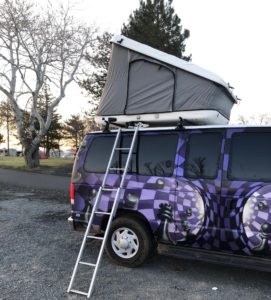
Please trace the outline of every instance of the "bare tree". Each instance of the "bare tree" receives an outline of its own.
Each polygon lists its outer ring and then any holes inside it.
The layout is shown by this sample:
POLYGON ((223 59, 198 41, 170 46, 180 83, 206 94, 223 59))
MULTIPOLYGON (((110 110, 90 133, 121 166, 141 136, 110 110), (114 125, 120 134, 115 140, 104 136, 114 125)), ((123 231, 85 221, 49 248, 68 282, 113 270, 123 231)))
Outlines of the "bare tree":
POLYGON ((271 123, 271 115, 266 113, 258 113, 260 114, 255 114, 248 116, 239 115, 237 120, 238 124, 251 125, 270 125, 271 123))
POLYGON ((74 79, 85 53, 94 41, 95 30, 78 23, 70 15, 70 7, 65 8, 61 5, 57 10, 48 4, 47 8, 42 10, 29 1, 25 0, 4 0, 0 5, 0 90, 8 99, 14 112, 19 139, 24 148, 25 161, 29 168, 39 167, 39 159, 38 152, 40 143, 49 128, 54 110, 65 95, 66 88, 74 79), (55 99, 48 105, 46 119, 42 117, 38 104, 45 81, 49 85, 55 99), (25 107, 28 107, 29 119, 26 129, 23 120, 25 107), (34 126, 38 120, 39 130, 34 126))

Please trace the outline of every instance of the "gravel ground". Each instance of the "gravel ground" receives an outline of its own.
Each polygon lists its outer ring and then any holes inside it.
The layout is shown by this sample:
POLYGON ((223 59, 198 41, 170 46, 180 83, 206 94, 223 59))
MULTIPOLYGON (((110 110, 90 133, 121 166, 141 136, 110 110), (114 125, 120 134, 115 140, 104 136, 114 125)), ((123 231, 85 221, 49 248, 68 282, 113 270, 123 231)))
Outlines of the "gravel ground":
MULTIPOLYGON (((40 191, 36 189, 17 188, 0 184, 0 238, 1 242, 0 253, 0 299, 86 299, 83 297, 66 293, 74 263, 81 243, 82 233, 70 231, 67 222, 70 209, 68 195, 57 192, 40 191)), ((189 299, 193 300, 202 299, 255 299, 271 299, 270 285, 271 273, 244 270, 228 267, 196 262, 161 256, 155 256, 140 267, 135 269, 130 269, 114 265, 104 256, 98 275, 92 299, 189 299)), ((86 252, 88 261, 94 260, 98 251, 99 242, 95 241, 88 244, 86 252)), ((82 266, 81 279, 78 284, 85 287, 89 284, 90 272, 88 267, 82 266)))

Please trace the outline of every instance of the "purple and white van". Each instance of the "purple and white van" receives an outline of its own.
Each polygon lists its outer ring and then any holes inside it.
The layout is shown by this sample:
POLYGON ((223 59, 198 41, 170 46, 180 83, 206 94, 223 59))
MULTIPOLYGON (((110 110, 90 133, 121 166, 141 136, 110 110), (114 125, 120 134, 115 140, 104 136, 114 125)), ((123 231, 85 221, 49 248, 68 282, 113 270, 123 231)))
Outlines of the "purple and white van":
MULTIPOLYGON (((271 127, 188 126, 181 129, 169 128, 140 129, 115 218, 111 227, 106 246, 106 251, 110 258, 120 264, 132 267, 139 265, 158 248, 162 252, 183 257, 225 263, 264 270, 271 270, 271 127)), ((87 134, 77 154, 74 165, 71 184, 71 199, 72 211, 69 220, 77 230, 86 227, 95 197, 103 179, 106 168, 116 135, 116 131, 106 132, 98 132, 87 134)), ((103 192, 99 210, 105 212, 110 212, 116 192, 103 192)), ((109 216, 95 216, 92 232, 102 234, 109 216)), ((107 182, 107 188, 117 188, 120 183, 121 175, 120 171, 109 174, 107 182)), ((122 135, 120 148, 130 147, 133 130, 124 129, 122 135)), ((128 151, 122 151, 114 157, 114 167, 121 168, 126 161, 128 151)))

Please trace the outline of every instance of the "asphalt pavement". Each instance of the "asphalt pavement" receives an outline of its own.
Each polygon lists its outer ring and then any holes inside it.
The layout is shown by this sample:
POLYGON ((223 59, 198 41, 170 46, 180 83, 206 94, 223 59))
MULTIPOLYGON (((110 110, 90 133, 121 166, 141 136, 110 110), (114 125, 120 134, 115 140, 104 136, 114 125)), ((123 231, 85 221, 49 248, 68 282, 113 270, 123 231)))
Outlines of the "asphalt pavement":
POLYGON ((59 176, 47 174, 38 173, 36 172, 22 171, 7 169, 0 168, 0 183, 10 185, 14 185, 19 187, 23 187, 37 189, 48 190, 52 190, 62 192, 68 192, 69 190, 70 178, 67 176, 59 176))
MULTIPOLYGON (((0 300, 15 300, 41 299, 74 300, 86 298, 66 293, 72 271, 82 240, 82 232, 73 232, 69 230, 67 219, 70 213, 70 206, 68 193, 70 178, 66 177, 4 169, 0 169, 0 287, 0 300)), ((226 266, 156 255, 137 268, 130 269, 115 265, 104 255, 95 286, 93 298, 97 300, 108 299, 113 300, 128 299, 135 300, 139 299, 210 300, 250 300, 271 299, 270 285, 271 273, 248 270, 226 266)), ((75 288, 86 290, 90 280, 90 273, 89 268, 84 268, 80 273, 75 288)), ((98 255, 99 244, 95 241, 87 244, 86 261, 94 262, 98 255)))
MULTIPOLYGON (((67 294, 67 290, 73 268, 81 244, 83 232, 70 232, 67 222, 70 210, 69 198, 63 197, 53 197, 48 193, 37 193, 27 189, 19 190, 13 187, 4 188, 0 183, 0 293, 0 300, 55 300, 83 300, 87 298, 71 294, 67 294)), ((99 300, 139 300, 172 300, 263 300, 271 299, 270 286, 271 274, 262 272, 205 263, 156 255, 148 260, 140 267, 131 269, 115 265, 104 255, 99 270, 92 299, 99 300)), ((74 287, 86 291, 90 283, 91 269, 83 265, 78 274, 74 287)), ((88 242, 83 261, 96 262, 100 241, 88 242)))

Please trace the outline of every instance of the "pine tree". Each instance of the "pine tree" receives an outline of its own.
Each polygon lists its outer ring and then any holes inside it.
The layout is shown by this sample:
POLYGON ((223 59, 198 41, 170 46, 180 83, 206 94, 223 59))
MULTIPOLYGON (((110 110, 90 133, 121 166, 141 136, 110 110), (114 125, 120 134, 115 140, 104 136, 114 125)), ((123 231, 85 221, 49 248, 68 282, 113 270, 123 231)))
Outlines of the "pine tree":
POLYGON ((4 137, 0 132, 0 144, 4 143, 5 142, 4 137))
MULTIPOLYGON (((191 55, 187 56, 184 55, 185 49, 185 43, 190 34, 189 30, 182 28, 180 18, 176 15, 172 6, 172 0, 144 0, 140 0, 140 7, 137 9, 130 15, 128 24, 124 24, 121 30, 122 34, 130 38, 146 44, 150 46, 181 58, 188 61, 191 60, 191 55)), ((87 55, 86 60, 94 66, 95 70, 90 77, 79 82, 79 85, 87 91, 91 97, 90 103, 91 105, 91 110, 85 113, 90 117, 96 112, 102 93, 105 84, 110 58, 111 47, 110 42, 113 34, 106 32, 97 38, 97 42, 93 51, 94 55, 87 55)))
MULTIPOLYGON (((62 125, 60 121, 61 117, 54 109, 53 113, 51 123, 49 128, 47 132, 39 145, 45 149, 45 154, 48 158, 50 155, 50 151, 51 149, 55 149, 59 150, 59 142, 62 138, 62 125)), ((46 119, 47 117, 48 106, 49 106, 53 99, 53 98, 47 85, 46 84, 43 90, 43 93, 39 99, 39 104, 38 102, 39 109, 43 118, 46 119)), ((37 131, 39 126, 37 121, 35 124, 37 131)))
POLYGON ((52 117, 52 120, 49 129, 46 134, 40 145, 45 148, 45 154, 48 158, 50 155, 50 150, 57 149, 55 150, 59 150, 60 146, 60 141, 63 137, 62 132, 62 126, 60 122, 61 118, 60 114, 54 113, 52 117))
POLYGON ((184 55, 185 49, 185 41, 190 35, 189 29, 182 29, 181 20, 175 12, 172 6, 173 0, 141 0, 139 8, 134 11, 130 16, 127 24, 123 24, 122 31, 121 29, 122 34, 137 41, 145 44, 188 61, 191 60, 191 55, 187 56, 184 55))
POLYGON ((104 32, 102 35, 97 37, 96 43, 94 47, 94 55, 87 54, 85 58, 95 69, 91 76, 79 82, 79 85, 83 88, 88 91, 92 98, 89 102, 92 107, 92 111, 96 111, 106 80, 108 67, 109 67, 110 56, 111 48, 110 41, 113 35, 108 32, 104 32))
POLYGON ((72 146, 77 150, 78 149, 80 144, 83 139, 85 132, 86 127, 85 124, 84 120, 81 118, 79 114, 75 114, 77 115, 71 115, 71 117, 64 122, 63 129, 63 134, 64 138, 72 142, 72 146))
POLYGON ((13 110, 11 106, 8 101, 4 101, 0 103, 0 128, 2 124, 2 126, 5 127, 6 133, 7 150, 7 154, 9 157, 10 140, 10 136, 11 132, 15 130, 16 128, 15 115, 13 110))

